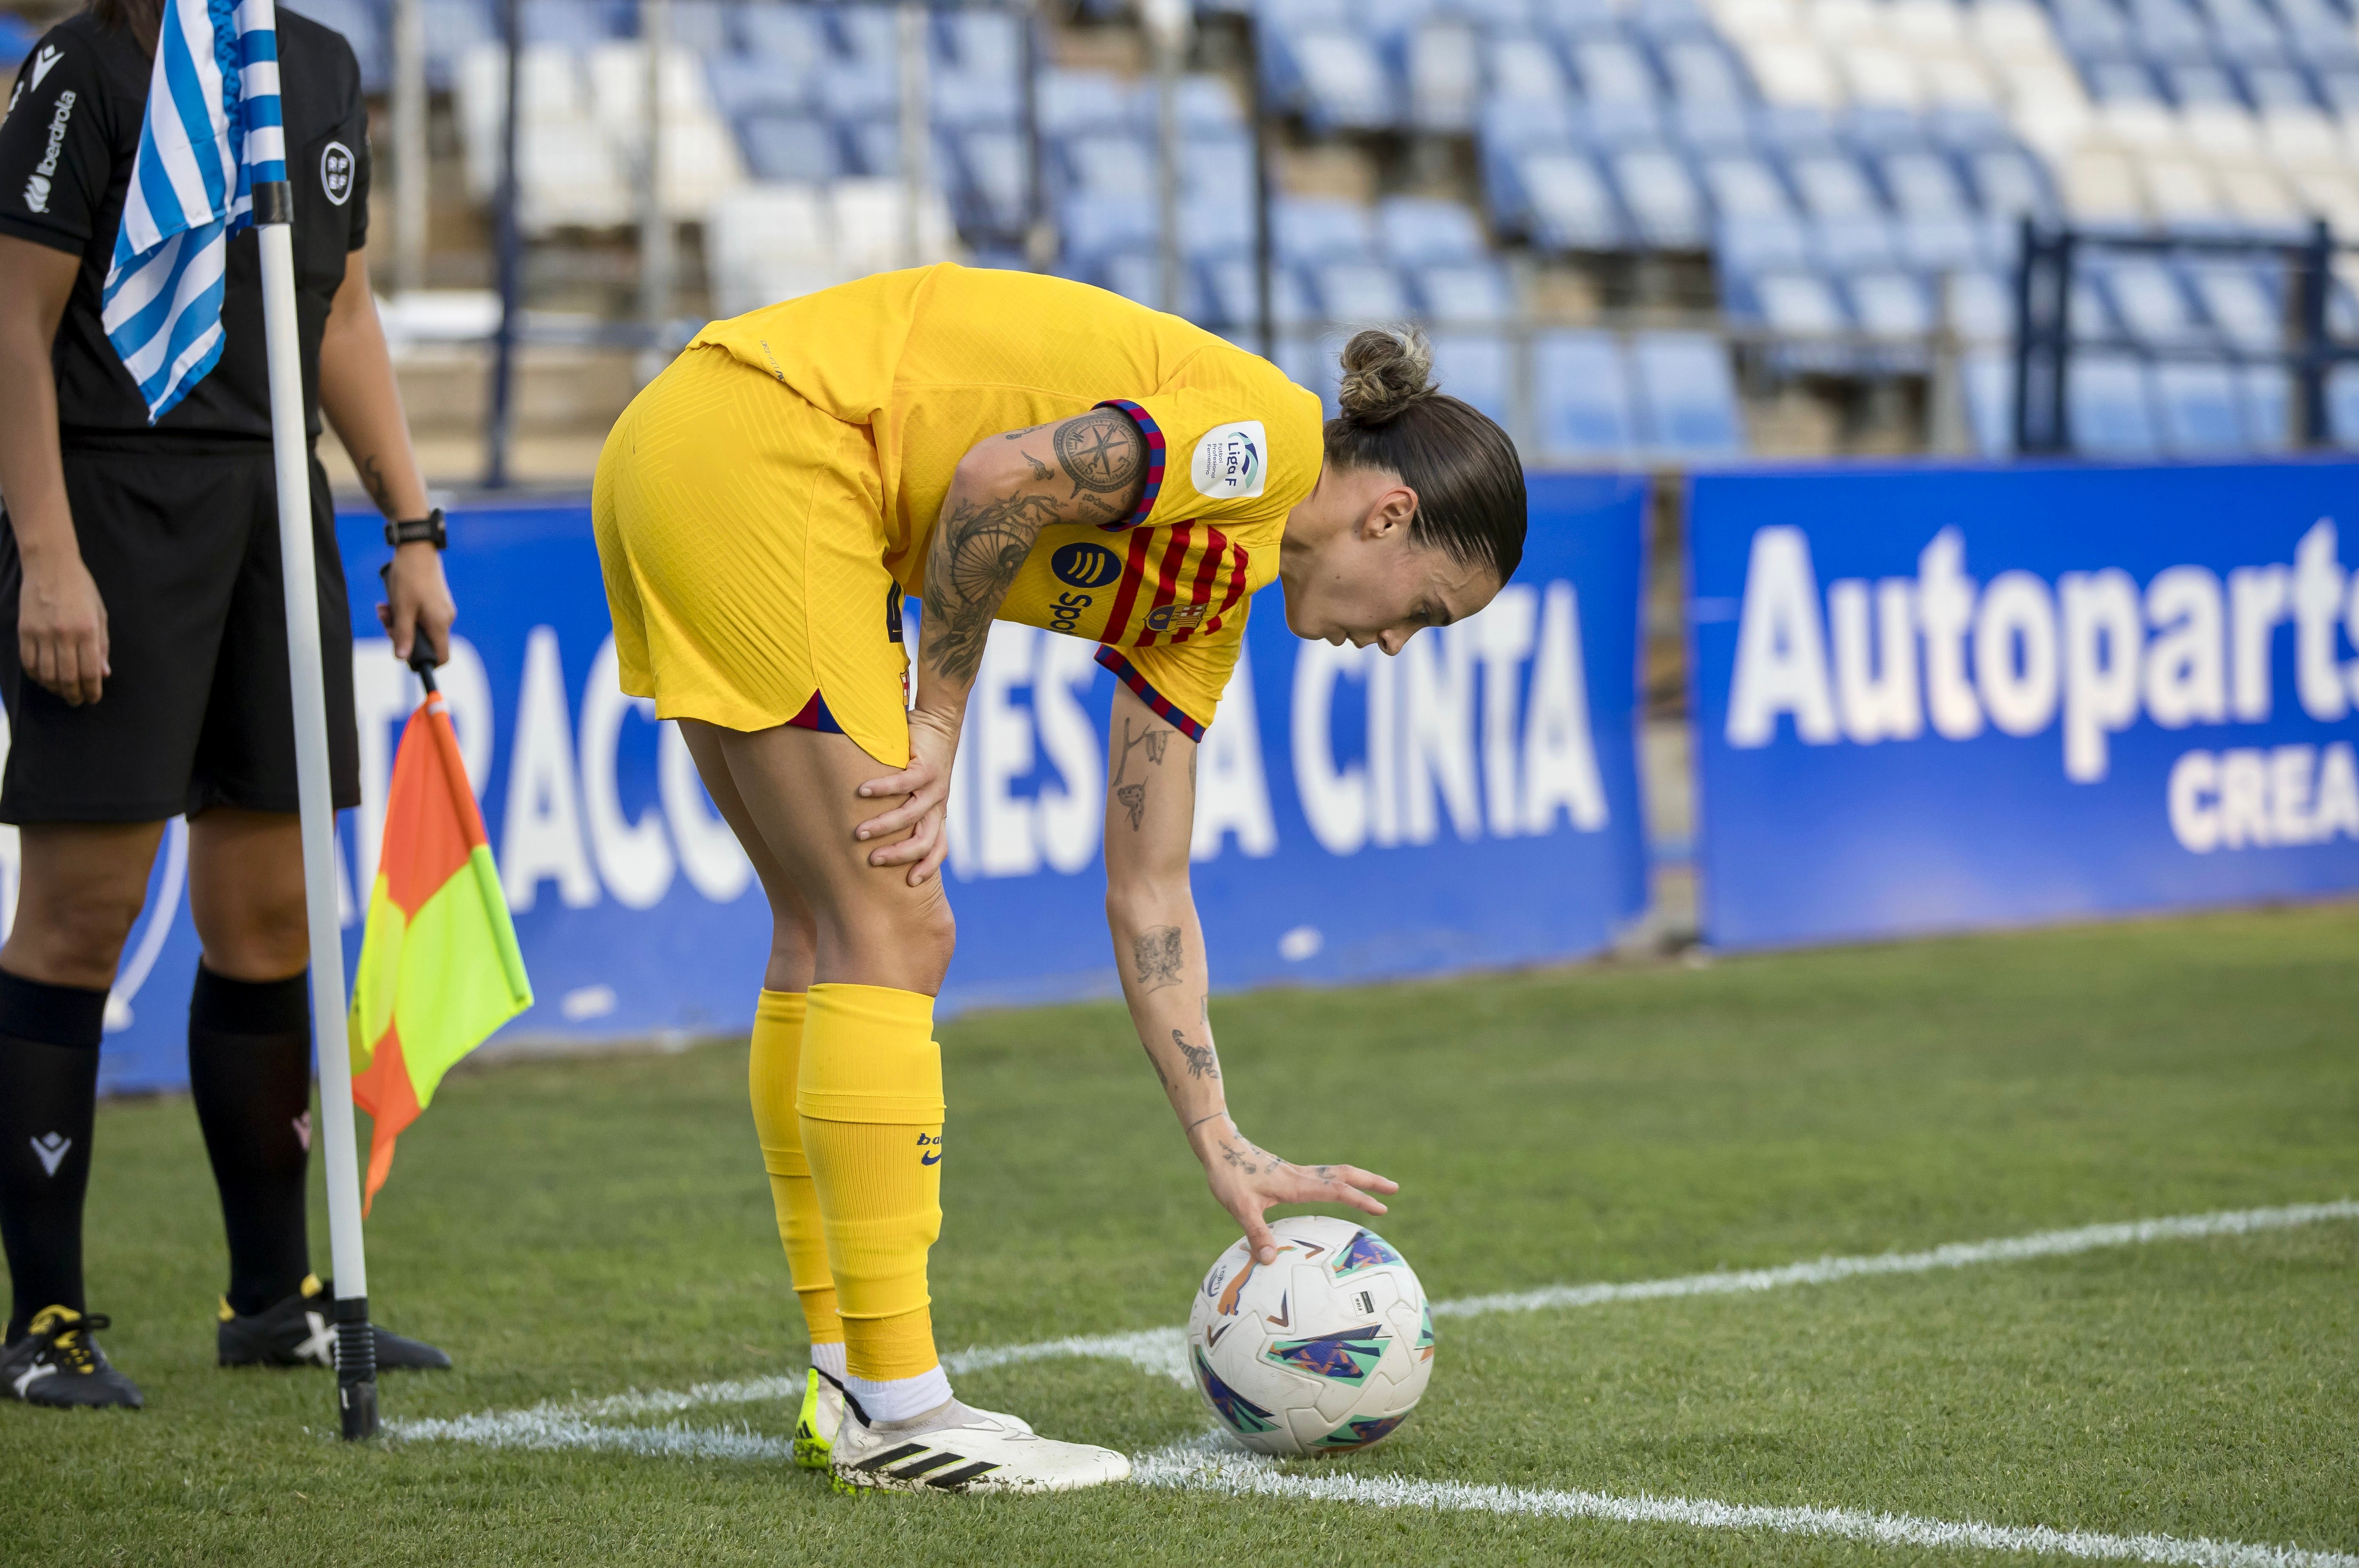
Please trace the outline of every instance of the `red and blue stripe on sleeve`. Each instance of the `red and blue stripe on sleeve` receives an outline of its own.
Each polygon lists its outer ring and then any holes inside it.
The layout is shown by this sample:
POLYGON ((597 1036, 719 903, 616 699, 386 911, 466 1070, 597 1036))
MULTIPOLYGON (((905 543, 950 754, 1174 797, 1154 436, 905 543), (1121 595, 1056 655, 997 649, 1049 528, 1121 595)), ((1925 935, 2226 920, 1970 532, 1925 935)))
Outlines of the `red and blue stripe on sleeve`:
POLYGON ((1128 517, 1101 525, 1106 531, 1122 531, 1146 524, 1156 504, 1165 474, 1167 443, 1160 428, 1145 408, 1136 402, 1119 398, 1103 400, 1095 407, 1116 408, 1132 419, 1146 441, 1147 461, 1146 480, 1137 506, 1128 517))

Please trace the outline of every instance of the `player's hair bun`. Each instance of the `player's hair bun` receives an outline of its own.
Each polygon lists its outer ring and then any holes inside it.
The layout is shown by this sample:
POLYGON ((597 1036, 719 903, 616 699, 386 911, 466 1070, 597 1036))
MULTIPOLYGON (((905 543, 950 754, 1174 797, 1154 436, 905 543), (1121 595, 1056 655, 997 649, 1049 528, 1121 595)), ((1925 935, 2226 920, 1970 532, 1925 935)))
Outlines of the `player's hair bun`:
POLYGON ((1371 329, 1355 333, 1342 352, 1338 403, 1343 420, 1363 427, 1384 427, 1439 392, 1431 378, 1432 351, 1423 333, 1413 326, 1402 330, 1371 329))

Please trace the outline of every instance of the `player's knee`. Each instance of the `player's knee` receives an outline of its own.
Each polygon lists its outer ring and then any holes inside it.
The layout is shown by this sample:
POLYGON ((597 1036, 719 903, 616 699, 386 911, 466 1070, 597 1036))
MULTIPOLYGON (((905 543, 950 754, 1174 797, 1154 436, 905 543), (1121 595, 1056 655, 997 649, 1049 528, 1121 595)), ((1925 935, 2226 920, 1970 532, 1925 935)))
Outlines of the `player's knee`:
POLYGON ((144 907, 146 889, 107 879, 97 879, 49 888, 27 887, 20 902, 9 945, 13 968, 48 983, 98 989, 111 985, 124 946, 144 907))
POLYGON ((255 982, 279 980, 303 971, 309 960, 307 910, 300 896, 242 901, 201 923, 200 936, 207 966, 223 977, 255 982))
POLYGON ((928 884, 926 897, 916 915, 912 939, 914 954, 932 969, 937 985, 949 965, 955 948, 956 922, 947 898, 940 892, 939 877, 928 884))

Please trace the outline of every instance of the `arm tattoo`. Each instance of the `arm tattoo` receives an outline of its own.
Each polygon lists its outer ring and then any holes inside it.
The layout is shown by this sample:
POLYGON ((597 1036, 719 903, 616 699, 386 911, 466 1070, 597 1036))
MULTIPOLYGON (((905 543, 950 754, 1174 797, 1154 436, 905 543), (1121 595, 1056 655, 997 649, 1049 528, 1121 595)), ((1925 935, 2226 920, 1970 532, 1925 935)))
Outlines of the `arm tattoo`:
POLYGON ((929 552, 925 604, 928 620, 923 644, 924 657, 936 670, 955 680, 971 681, 980 666, 994 613, 1024 561, 1040 528, 1057 520, 1058 506, 1049 496, 1020 495, 984 503, 960 497, 938 525, 929 552))
POLYGON ((1057 457, 1072 485, 1075 498, 1086 490, 1102 494, 1126 492, 1140 482, 1145 442, 1133 420, 1118 409, 1103 408, 1059 424, 1052 438, 1057 457))
POLYGON ((384 474, 381 461, 376 454, 372 453, 361 459, 357 465, 359 474, 373 501, 383 514, 390 517, 394 510, 390 485, 384 474))
POLYGON ((1146 1048, 1142 1040, 1142 1048, 1168 1096, 1171 1088, 1170 1081, 1160 1063, 1155 1057, 1151 1050, 1146 1048))
POLYGON ((1151 929, 1134 938, 1134 961, 1139 985, 1147 992, 1183 979, 1182 930, 1175 925, 1151 929))
POLYGON ((1019 450, 1019 455, 1023 456, 1030 467, 1032 477, 1035 482, 1046 482, 1051 478, 1054 471, 1027 452, 1019 450))
POLYGON ((1214 1047, 1209 1043, 1200 1048, 1186 1041, 1182 1031, 1173 1029, 1171 1035, 1176 1047, 1183 1054, 1190 1076, 1196 1078, 1209 1077, 1217 1081, 1221 1076, 1214 1047))

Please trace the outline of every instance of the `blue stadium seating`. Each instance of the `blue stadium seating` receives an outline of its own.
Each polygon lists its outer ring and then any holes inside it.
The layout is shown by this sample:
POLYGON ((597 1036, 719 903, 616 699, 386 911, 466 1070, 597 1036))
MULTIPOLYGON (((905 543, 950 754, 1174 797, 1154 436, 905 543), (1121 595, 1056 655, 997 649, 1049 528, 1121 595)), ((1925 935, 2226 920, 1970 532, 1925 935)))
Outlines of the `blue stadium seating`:
POLYGON ((1541 452, 1551 457, 1616 461, 1625 459, 1638 443, 1628 370, 1620 347, 1611 334, 1596 332, 1560 331, 1540 333, 1534 344, 1534 376, 1537 394, 1536 433, 1541 452))
POLYGON ((2099 457, 2136 458, 2158 455, 2162 449, 2145 364, 2122 355, 2087 354, 2075 356, 2066 387, 2072 435, 2079 450, 2099 457))
POLYGON ((1631 370, 1640 415, 1639 426, 1644 446, 1656 454, 1701 461, 1732 457, 1744 452, 1745 439, 1734 380, 1726 352, 1713 337, 1703 333, 1641 332, 1633 341, 1631 370))
POLYGON ((1431 334, 1435 379, 1448 391, 1504 425, 1511 419, 1513 371, 1507 343, 1497 334, 1443 331, 1431 334))

